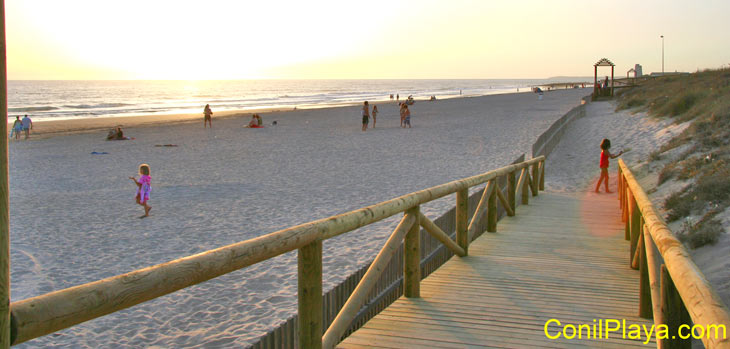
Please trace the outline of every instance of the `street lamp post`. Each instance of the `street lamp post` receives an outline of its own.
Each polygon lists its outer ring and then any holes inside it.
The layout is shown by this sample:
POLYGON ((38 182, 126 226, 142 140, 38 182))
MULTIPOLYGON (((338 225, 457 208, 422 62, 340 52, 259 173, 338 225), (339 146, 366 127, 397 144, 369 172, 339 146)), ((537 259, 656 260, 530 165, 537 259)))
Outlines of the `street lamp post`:
POLYGON ((662 77, 664 74, 664 37, 665 36, 661 35, 662 43, 662 77))

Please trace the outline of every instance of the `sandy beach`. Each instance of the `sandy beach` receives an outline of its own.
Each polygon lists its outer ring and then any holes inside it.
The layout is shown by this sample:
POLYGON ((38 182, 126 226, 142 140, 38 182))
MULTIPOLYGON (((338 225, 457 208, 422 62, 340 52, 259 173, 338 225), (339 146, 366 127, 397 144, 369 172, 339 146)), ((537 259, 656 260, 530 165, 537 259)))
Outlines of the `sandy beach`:
MULTIPOLYGON (((24 141, 10 142, 12 297, 15 301, 153 265, 265 234, 293 225, 356 209, 410 192, 501 167, 529 149, 539 133, 577 104, 587 91, 569 90, 549 92, 541 102, 534 94, 511 94, 416 103, 412 108, 412 129, 400 129, 396 104, 381 106, 376 128, 361 132, 359 106, 263 114, 266 129, 245 129, 249 117, 214 119, 213 129, 203 129, 200 121, 124 128, 133 141, 105 141, 106 130, 24 141), (151 218, 138 219, 143 209, 134 203, 134 184, 129 179, 143 162, 151 165, 152 185, 151 218), (178 147, 154 147, 159 144, 174 144, 178 147), (276 119, 279 126, 269 126, 276 119)), ((68 347, 176 347, 202 345, 242 346, 296 312, 296 255, 292 253, 146 303, 27 343, 25 347, 57 345, 68 347)), ((324 247, 324 287, 325 291, 374 256, 396 223, 391 219, 327 241, 324 247)), ((444 198, 422 209, 434 218, 453 205, 453 198, 444 198)))
MULTIPOLYGON (((401 129, 395 103, 381 103, 376 128, 361 132, 359 106, 263 113, 265 129, 246 129, 251 114, 232 114, 214 121, 214 129, 203 129, 198 115, 151 122, 137 118, 127 122, 126 134, 136 139, 131 141, 105 141, 106 128, 118 120, 99 121, 99 128, 48 123, 46 136, 10 143, 12 301, 20 300, 175 259, 272 232, 290 226, 356 209, 410 192, 503 166, 530 149, 538 135, 578 103, 587 91, 571 90, 547 92, 541 102, 532 94, 510 94, 416 103, 412 108, 413 129, 401 129), (133 203, 134 185, 129 179, 142 161, 152 166, 152 212, 149 218, 139 219, 143 209, 133 203)), ((291 253, 143 304, 25 343, 18 347, 187 347, 192 346, 243 347, 296 312, 296 253, 291 253)), ((650 117, 645 113, 617 112, 614 102, 588 103, 585 116, 572 122, 546 162, 546 191, 582 193, 588 197, 608 194, 592 192, 598 177, 599 142, 604 137, 612 140, 612 152, 632 149, 622 156, 648 191, 655 186, 658 165, 647 164, 648 155, 688 126, 650 117)), ((325 291, 374 257, 397 222, 394 217, 327 241, 324 245, 324 287, 325 291)), ((726 241, 691 253, 723 298, 728 299, 727 273, 714 262, 728 247, 726 241)), ((454 197, 446 197, 421 208, 426 215, 435 218, 453 205, 454 197)), ((651 195, 659 211, 671 188, 663 187, 651 195)), ((610 188, 615 192, 617 160, 610 160, 610 188)))

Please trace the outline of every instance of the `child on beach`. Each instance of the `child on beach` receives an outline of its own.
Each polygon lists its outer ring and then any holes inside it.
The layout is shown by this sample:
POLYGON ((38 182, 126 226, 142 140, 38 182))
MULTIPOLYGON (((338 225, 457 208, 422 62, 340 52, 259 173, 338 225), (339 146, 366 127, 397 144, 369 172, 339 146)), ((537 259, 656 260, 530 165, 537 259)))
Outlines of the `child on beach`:
POLYGON ((207 124, 211 129, 212 127, 212 115, 213 113, 208 103, 206 105, 204 108, 204 113, 203 111, 204 117, 204 128, 205 128, 207 124))
POLYGON ((378 112, 377 105, 374 105, 372 110, 373 128, 375 127, 376 121, 376 115, 378 112))
POLYGON ((400 110, 399 108, 400 120, 400 127, 404 127, 405 111, 406 104, 400 104, 399 102, 400 110))
POLYGON ((139 167, 139 171, 140 177, 138 181, 135 177, 129 177, 129 179, 133 180, 138 187, 136 193, 136 203, 144 207, 146 213, 139 218, 147 218, 152 207, 148 205, 149 198, 150 200, 151 185, 150 168, 148 164, 141 164, 139 167))
POLYGON ((609 162, 609 158, 615 158, 623 154, 624 152, 623 150, 617 154, 611 154, 609 150, 611 146, 611 143, 609 139, 603 139, 600 145, 601 150, 600 161, 599 165, 601 172, 600 177, 596 186, 595 191, 597 193, 601 192, 599 190, 602 181, 605 181, 605 189, 606 193, 611 193, 608 188, 609 182, 609 176, 608 172, 609 162))

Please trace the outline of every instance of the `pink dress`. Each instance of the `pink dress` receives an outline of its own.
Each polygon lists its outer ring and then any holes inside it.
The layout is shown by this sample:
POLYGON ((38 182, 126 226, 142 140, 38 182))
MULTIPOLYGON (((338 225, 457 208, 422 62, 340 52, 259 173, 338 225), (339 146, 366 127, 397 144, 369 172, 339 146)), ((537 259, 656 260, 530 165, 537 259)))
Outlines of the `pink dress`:
POLYGON ((140 199, 140 202, 144 203, 150 199, 151 187, 151 177, 148 175, 141 175, 138 182, 142 185, 138 187, 136 194, 140 199))

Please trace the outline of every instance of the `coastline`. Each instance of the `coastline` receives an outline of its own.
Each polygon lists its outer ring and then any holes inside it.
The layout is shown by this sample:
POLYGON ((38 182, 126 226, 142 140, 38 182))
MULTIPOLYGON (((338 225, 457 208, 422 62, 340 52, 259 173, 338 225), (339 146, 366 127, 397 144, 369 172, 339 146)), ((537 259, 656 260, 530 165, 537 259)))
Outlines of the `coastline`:
MULTIPOLYGON (((55 136, 103 131, 119 126, 126 129, 199 122, 203 122, 202 105, 200 113, 149 114, 126 116, 102 116, 86 118, 64 119, 59 120, 49 119, 41 119, 33 122, 33 127, 29 140, 36 139, 43 139, 55 136)), ((326 110, 359 106, 361 103, 339 103, 340 104, 314 105, 308 105, 300 107, 267 107, 251 109, 215 111, 215 105, 211 106, 213 110, 213 121, 227 119, 250 118, 253 113, 261 114, 265 119, 267 114, 280 113, 300 112, 306 110, 326 110)), ((529 92, 511 92, 507 93, 480 95, 467 95, 441 99, 436 101, 473 98, 480 98, 498 95, 510 95, 523 94, 529 92)), ((404 100, 371 101, 369 105, 389 105, 404 101, 404 100)), ((9 115, 8 124, 8 135, 10 134, 11 126, 14 121, 9 115)), ((427 99, 416 99, 417 103, 431 102, 427 99)))

